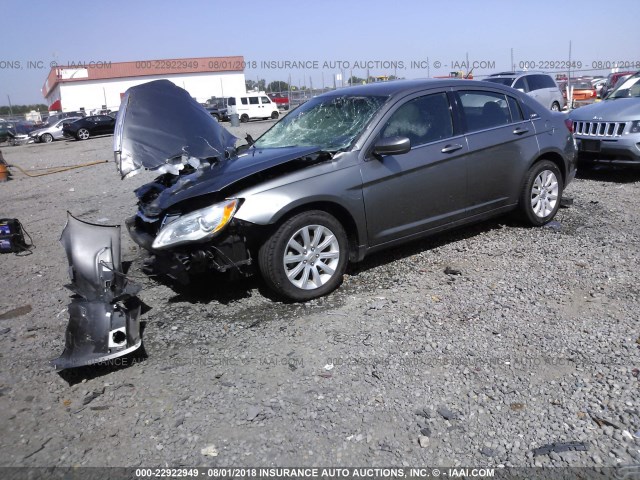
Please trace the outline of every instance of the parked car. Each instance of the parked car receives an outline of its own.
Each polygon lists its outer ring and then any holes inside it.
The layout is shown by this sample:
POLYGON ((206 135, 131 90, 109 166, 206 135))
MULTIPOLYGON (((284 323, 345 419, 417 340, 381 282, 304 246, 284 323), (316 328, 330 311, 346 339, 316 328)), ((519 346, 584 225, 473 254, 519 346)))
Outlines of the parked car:
POLYGON ((491 75, 484 80, 509 86, 529 95, 548 108, 553 111, 563 110, 566 105, 566 101, 553 77, 547 74, 538 72, 502 72, 491 75))
POLYGON ((214 117, 219 121, 225 121, 229 120, 227 107, 223 107, 216 104, 217 105, 209 105, 205 106, 206 110, 214 117))
POLYGON ((53 114, 48 117, 45 122, 48 125, 52 125, 58 121, 62 119, 75 118, 84 118, 86 115, 84 111, 74 111, 72 112, 64 112, 53 114))
POLYGON ((238 96, 232 96, 227 98, 228 115, 237 114, 240 122, 247 122, 252 119, 277 119, 279 114, 277 105, 263 92, 259 93, 250 93, 238 96))
MULTIPOLYGON (((575 108, 595 102, 597 98, 597 92, 590 81, 577 81, 572 81, 569 85, 572 92, 572 97, 570 102, 567 102, 572 108, 575 108)), ((567 95, 566 84, 561 84, 560 87, 563 97, 566 101, 567 95)))
POLYGON ((573 124, 574 134, 577 140, 578 150, 578 161, 583 164, 589 164, 602 163, 606 164, 640 166, 640 71, 632 76, 610 93, 603 101, 574 110, 569 117, 573 124))
POLYGON ((62 131, 64 124, 71 123, 83 117, 67 117, 59 120, 52 124, 48 125, 43 128, 40 128, 29 133, 29 137, 36 142, 50 143, 63 138, 63 131, 62 131))
POLYGON ((193 273, 209 271, 249 273, 256 264, 267 285, 283 297, 300 302, 327 294, 340 284, 348 262, 358 262, 371 253, 407 241, 518 209, 523 221, 536 226, 547 224, 558 211, 564 188, 575 177, 575 145, 564 114, 549 111, 528 96, 501 84, 464 80, 433 80, 384 82, 341 89, 315 97, 287 115, 251 145, 235 149, 235 138, 206 114, 195 108, 189 94, 165 79, 129 88, 124 97, 114 139, 115 160, 122 177, 128 177, 147 167, 163 173, 151 183, 136 189, 139 211, 125 222, 134 241, 154 255, 156 271, 186 282, 193 273), (170 118, 158 112, 172 110, 170 118))
POLYGON ((267 96, 276 104, 279 109, 289 110, 290 106, 290 103, 288 95, 281 93, 271 93, 267 96))
POLYGON ((108 115, 96 115, 80 119, 68 124, 64 124, 63 129, 63 136, 70 138, 74 138, 78 140, 86 140, 93 136, 113 133, 115 125, 115 118, 108 115))
POLYGON ((596 90, 598 98, 601 98, 601 91, 603 87, 606 82, 606 78, 595 78, 590 81, 592 85, 596 90))
POLYGON ((617 83, 620 78, 626 75, 632 75, 636 72, 632 71, 625 71, 621 72, 614 72, 609 74, 607 78, 605 83, 601 89, 600 94, 601 98, 605 98, 608 93, 612 91, 615 87, 617 83))
POLYGON ((29 133, 33 131, 36 127, 35 123, 31 121, 19 120, 11 120, 0 123, 0 142, 7 142, 12 145, 21 145, 29 142, 29 133))

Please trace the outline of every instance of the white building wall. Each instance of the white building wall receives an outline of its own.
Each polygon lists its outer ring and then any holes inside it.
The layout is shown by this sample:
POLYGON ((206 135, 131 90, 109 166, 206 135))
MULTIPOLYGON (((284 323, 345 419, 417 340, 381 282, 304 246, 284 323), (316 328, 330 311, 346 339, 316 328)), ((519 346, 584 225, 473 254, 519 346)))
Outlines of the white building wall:
POLYGON ((92 80, 64 83, 59 83, 47 98, 50 105, 56 99, 60 97, 63 111, 74 111, 84 108, 87 113, 91 110, 100 108, 105 105, 112 110, 117 110, 120 104, 121 96, 128 88, 159 79, 167 79, 188 91, 198 102, 203 103, 212 96, 224 97, 246 93, 245 78, 244 73, 196 73, 192 74, 178 74, 167 76, 152 76, 97 80, 92 80))

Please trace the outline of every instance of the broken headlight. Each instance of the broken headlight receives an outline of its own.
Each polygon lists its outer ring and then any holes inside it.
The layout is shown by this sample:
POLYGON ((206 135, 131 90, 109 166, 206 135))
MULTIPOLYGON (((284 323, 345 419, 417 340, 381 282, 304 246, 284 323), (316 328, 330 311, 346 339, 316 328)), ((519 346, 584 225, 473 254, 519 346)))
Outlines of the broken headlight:
POLYGON ((162 249, 168 247, 204 239, 212 236, 226 226, 232 218, 236 211, 239 204, 239 199, 231 199, 187 214, 180 217, 160 230, 152 245, 153 249, 162 249))

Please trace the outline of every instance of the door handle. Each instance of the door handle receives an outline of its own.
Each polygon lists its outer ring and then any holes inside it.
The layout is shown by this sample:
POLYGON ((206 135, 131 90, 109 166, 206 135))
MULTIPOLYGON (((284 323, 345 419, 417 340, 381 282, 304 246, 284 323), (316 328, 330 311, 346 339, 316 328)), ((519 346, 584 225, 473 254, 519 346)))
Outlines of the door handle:
POLYGON ((463 148, 463 146, 458 144, 448 144, 450 145, 446 145, 441 151, 443 153, 451 153, 463 148))
POLYGON ((522 135, 528 132, 530 130, 523 128, 517 128, 512 132, 516 135, 522 135))

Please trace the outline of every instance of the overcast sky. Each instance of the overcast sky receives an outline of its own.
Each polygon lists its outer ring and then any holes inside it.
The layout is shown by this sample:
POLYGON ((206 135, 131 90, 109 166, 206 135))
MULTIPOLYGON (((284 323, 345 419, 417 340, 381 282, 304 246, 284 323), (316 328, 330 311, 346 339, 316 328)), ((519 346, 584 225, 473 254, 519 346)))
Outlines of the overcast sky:
MULTIPOLYGON (((296 85, 331 86, 342 61, 343 75, 366 76, 368 66, 370 75, 391 75, 409 78, 445 75, 452 70, 464 70, 467 54, 476 75, 511 69, 511 50, 516 67, 557 70, 569 59, 569 41, 572 40, 572 59, 585 70, 607 66, 616 60, 640 69, 640 0, 562 2, 545 0, 529 1, 483 1, 373 0, 279 1, 275 2, 183 0, 112 0, 108 2, 83 2, 59 0, 44 3, 0 0, 3 12, 2 31, 3 44, 0 57, 0 105, 7 105, 9 94, 12 104, 44 103, 41 90, 51 64, 106 62, 241 55, 249 64, 245 72, 247 79, 286 80, 296 85), (264 62, 305 62, 301 68, 264 68, 264 62)), ((607 72, 601 68, 584 74, 607 72)))

